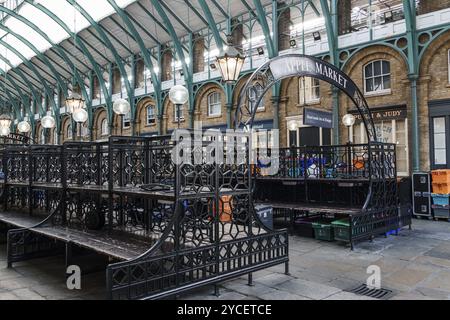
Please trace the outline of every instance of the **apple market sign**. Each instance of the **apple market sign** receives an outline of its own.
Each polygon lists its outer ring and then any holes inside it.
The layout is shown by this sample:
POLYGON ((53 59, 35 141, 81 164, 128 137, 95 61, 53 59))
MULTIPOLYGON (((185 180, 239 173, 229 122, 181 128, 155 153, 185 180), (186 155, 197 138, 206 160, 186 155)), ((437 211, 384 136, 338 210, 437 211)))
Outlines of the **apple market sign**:
POLYGON ((235 128, 253 128, 253 123, 257 109, 265 94, 274 84, 287 78, 296 77, 312 77, 326 82, 334 86, 347 95, 353 102, 365 126, 369 141, 376 141, 376 131, 370 109, 361 91, 350 77, 334 66, 322 60, 315 57, 297 54, 290 54, 277 57, 267 62, 254 72, 240 92, 235 120, 235 128), (259 85, 264 90, 257 90, 259 85))

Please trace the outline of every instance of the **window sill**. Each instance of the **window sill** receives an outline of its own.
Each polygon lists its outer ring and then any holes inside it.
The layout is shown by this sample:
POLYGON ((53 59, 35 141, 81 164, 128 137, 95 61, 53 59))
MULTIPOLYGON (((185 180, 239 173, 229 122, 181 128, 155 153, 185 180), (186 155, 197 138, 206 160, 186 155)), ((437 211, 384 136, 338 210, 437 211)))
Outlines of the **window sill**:
POLYGON ((209 115, 205 118, 209 119, 213 119, 220 118, 222 117, 222 114, 218 114, 214 115, 209 115))
MULTIPOLYGON (((172 122, 173 124, 177 124, 177 122, 178 124, 178 120, 173 120, 172 122)), ((186 122, 185 121, 185 119, 181 119, 179 122, 182 123, 186 122)))
POLYGON ((365 91, 364 96, 367 97, 374 97, 381 96, 390 95, 392 94, 392 90, 380 90, 382 91, 366 92, 365 91))
POLYGON ((147 127, 152 127, 156 126, 156 123, 152 123, 150 124, 148 123, 144 126, 147 127))
POLYGON ((304 102, 298 104, 297 106, 304 107, 305 107, 313 105, 320 105, 321 101, 320 99, 316 99, 314 100, 306 101, 306 103, 302 103, 304 102))

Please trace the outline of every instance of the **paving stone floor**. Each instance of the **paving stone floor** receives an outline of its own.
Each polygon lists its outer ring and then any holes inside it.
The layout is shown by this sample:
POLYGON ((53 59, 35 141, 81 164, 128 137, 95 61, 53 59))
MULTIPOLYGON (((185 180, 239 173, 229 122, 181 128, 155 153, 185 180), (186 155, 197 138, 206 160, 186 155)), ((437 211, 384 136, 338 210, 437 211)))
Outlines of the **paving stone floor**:
MULTIPOLYGON (((334 243, 328 243, 294 236, 290 237, 290 276, 284 275, 284 265, 254 273, 254 286, 247 286, 247 278, 243 277, 223 283, 220 287, 221 297, 213 296, 211 286, 179 297, 179 299, 218 299, 222 300, 271 299, 294 300, 327 299, 342 300, 367 299, 345 291, 366 282, 368 276, 367 269, 371 264, 381 267, 382 287, 395 291, 391 299, 450 299, 450 223, 414 220, 413 231, 404 230, 398 236, 382 237, 376 239, 372 242, 360 242, 352 253, 348 247, 334 243)), ((0 300, 23 299, 104 299, 105 276, 104 272, 87 275, 82 280, 82 291, 70 291, 66 288, 63 257, 56 257, 36 260, 15 264, 13 269, 6 269, 6 247, 0 244, 0 300)))

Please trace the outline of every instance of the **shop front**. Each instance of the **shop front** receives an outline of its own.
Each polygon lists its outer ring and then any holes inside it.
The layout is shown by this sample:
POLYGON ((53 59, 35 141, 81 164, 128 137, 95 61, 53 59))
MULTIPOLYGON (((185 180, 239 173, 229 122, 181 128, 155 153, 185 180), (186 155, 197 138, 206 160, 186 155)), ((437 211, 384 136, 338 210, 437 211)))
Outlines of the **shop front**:
POLYGON ((332 130, 331 128, 307 125, 304 120, 304 115, 286 117, 287 127, 287 145, 291 147, 292 146, 298 147, 301 146, 325 146, 331 144, 331 140, 332 130))
MULTIPOLYGON (((376 130, 377 138, 379 142, 396 144, 398 176, 409 176, 410 168, 408 133, 408 128, 407 109, 406 105, 398 105, 396 106, 391 106, 371 108, 376 130)), ((360 115, 357 110, 352 110, 350 113, 354 115, 356 119, 355 125, 350 128, 349 136, 351 137, 352 142, 358 144, 367 143, 367 135, 360 115)))

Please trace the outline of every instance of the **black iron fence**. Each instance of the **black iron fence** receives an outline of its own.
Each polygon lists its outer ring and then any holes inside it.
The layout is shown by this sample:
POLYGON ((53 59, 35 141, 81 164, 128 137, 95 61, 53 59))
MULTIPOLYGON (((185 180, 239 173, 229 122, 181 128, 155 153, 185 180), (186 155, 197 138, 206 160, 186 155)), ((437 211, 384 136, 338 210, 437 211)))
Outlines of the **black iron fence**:
POLYGON ((187 148, 175 149, 176 143, 165 137, 111 137, 107 143, 70 142, 60 146, 5 147, 2 151, 4 203, 3 211, 15 217, 17 212, 25 210, 31 217, 38 212, 48 213, 36 227, 8 231, 8 263, 44 256, 53 250, 60 250, 61 246, 49 246, 48 240, 57 232, 57 240, 72 244, 75 231, 78 242, 84 233, 87 241, 79 244, 122 261, 107 267, 107 287, 110 298, 158 298, 248 273, 288 261, 288 237, 286 231, 275 232, 264 227, 255 214, 253 207, 252 180, 249 150, 244 144, 245 156, 227 155, 235 157, 235 162, 210 162, 210 155, 224 150, 209 150, 210 144, 202 141, 187 148), (181 160, 174 159, 175 152, 180 152, 181 160))

